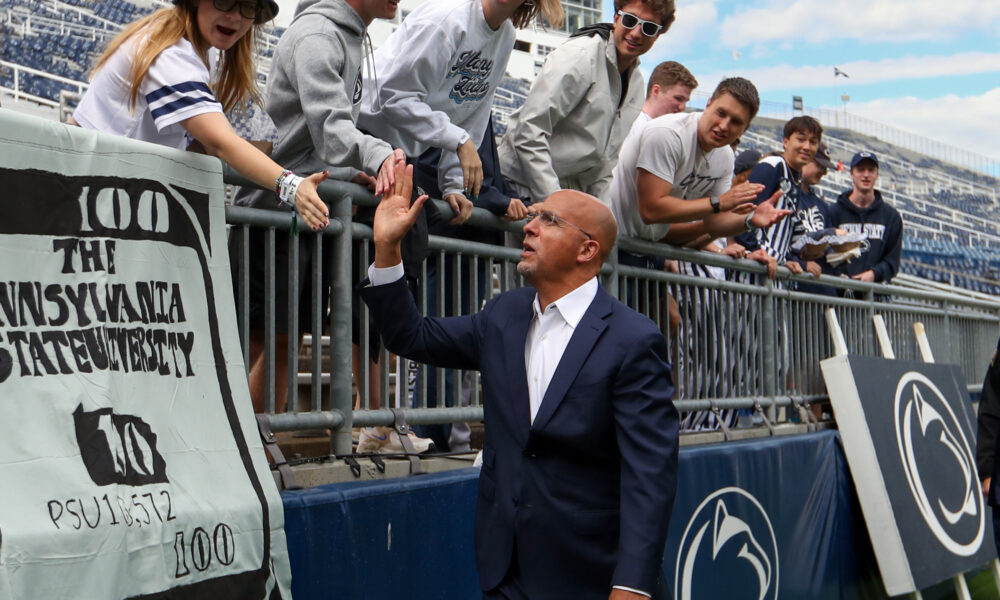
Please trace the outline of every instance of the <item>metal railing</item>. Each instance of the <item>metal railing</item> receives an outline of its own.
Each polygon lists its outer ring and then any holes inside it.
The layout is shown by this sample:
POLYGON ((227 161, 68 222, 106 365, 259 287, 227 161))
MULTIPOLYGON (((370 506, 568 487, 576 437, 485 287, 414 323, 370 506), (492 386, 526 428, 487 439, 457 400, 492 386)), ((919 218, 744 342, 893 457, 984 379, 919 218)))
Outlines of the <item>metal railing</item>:
MULTIPOLYGON (((823 276, 795 275, 781 267, 775 280, 766 279, 764 266, 750 261, 620 237, 619 250, 722 268, 737 276, 737 282, 608 263, 602 272, 603 285, 627 304, 650 317, 666 335, 677 391, 674 401, 681 412, 749 408, 779 416, 773 407, 804 407, 827 396, 818 363, 834 353, 822 313, 831 306, 836 311, 852 354, 879 356, 871 319, 876 313, 884 316, 899 359, 920 359, 911 326, 918 321, 924 323, 937 361, 959 364, 971 391, 979 386, 1000 332, 1000 301, 823 276), (852 297, 819 295, 794 289, 801 282, 850 291, 852 297)), ((248 326, 249 249, 245 243, 251 228, 264 228, 265 289, 269 290, 265 312, 266 405, 274 430, 330 428, 334 454, 350 453, 350 427, 393 424, 394 415, 388 406, 397 405, 411 425, 482 420, 477 374, 454 373, 448 384, 428 385, 428 378, 444 381, 445 370, 419 366, 415 384, 383 348, 373 371, 366 360, 357 360, 358 381, 352 389, 352 260, 355 278, 363 277, 369 263, 370 227, 352 220, 352 210, 375 206, 376 201, 366 190, 350 183, 326 181, 319 190, 331 207, 331 226, 320 235, 305 231, 290 235, 291 213, 227 207, 232 244, 236 251, 237 310, 246 359, 250 332, 248 326), (275 347, 274 290, 277 277, 290 277, 289 290, 297 287, 298 270, 274 263, 274 248, 279 235, 290 242, 289 264, 296 265, 301 252, 311 254, 312 298, 308 306, 314 322, 301 354, 294 335, 286 348, 275 347), (275 412, 274 357, 289 361, 287 411, 275 412), (328 317, 319 305, 324 268, 333 283, 328 317), (309 398, 298 397, 299 383, 311 384, 309 398), (309 365, 298 374, 303 359, 309 365)), ((463 313, 462 305, 477 307, 484 301, 522 283, 514 268, 520 252, 510 248, 430 235, 430 256, 424 263, 418 306, 426 313, 448 316, 463 313)), ((467 225, 517 232, 520 227, 476 208, 467 225)), ((368 312, 362 305, 357 325, 360 357, 370 356, 368 312)), ((290 309, 288 331, 296 331, 304 316, 290 309)), ((227 183, 246 184, 239 176, 227 171, 227 183)), ((288 305, 298 307, 298 298, 290 292, 288 305)), ((435 200, 439 210, 449 211, 447 204, 435 200)), ((785 417, 796 419, 796 410, 788 410, 785 417)))
POLYGON ((42 105, 56 108, 60 105, 59 101, 34 95, 24 90, 24 78, 25 74, 57 82, 75 89, 76 93, 82 95, 90 84, 59 76, 11 62, 0 60, 0 70, 8 71, 12 79, 12 88, 0 86, 0 90, 6 91, 16 100, 26 99, 42 105))

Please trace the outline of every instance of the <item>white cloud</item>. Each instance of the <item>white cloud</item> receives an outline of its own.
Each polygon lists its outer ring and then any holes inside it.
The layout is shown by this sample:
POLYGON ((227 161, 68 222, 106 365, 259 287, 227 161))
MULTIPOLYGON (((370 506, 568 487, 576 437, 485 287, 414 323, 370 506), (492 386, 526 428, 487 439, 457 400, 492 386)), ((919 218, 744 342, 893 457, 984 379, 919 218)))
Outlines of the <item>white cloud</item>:
MULTIPOLYGON (((811 88, 880 83, 891 81, 1000 72, 1000 53, 968 52, 951 55, 938 55, 915 57, 888 58, 874 61, 865 60, 836 64, 838 68, 849 75, 850 79, 834 78, 834 64, 797 66, 779 65, 741 70, 737 74, 752 80, 760 91, 777 90, 798 90, 811 88)), ((716 73, 707 75, 695 74, 703 84, 700 89, 711 89, 719 81, 731 73, 716 73)))
POLYGON ((996 142, 1000 137, 1000 86, 979 96, 959 97, 954 94, 932 99, 921 99, 910 97, 882 99, 861 103, 851 103, 848 109, 850 113, 918 134, 934 140, 945 142, 962 149, 982 154, 1000 160, 1000 148, 996 142))
MULTIPOLYGON (((677 3, 675 20, 670 29, 659 38, 650 54, 667 59, 689 52, 699 42, 711 36, 716 36, 718 12, 714 2, 710 1, 688 0, 683 0, 677 3)), ((645 63, 651 62, 648 58, 645 63)))
POLYGON ((955 0, 945 3, 935 0, 771 0, 766 6, 750 8, 727 17, 721 25, 721 38, 726 45, 738 48, 754 43, 798 39, 819 42, 835 39, 856 39, 863 42, 906 41, 951 39, 970 30, 993 31, 1000 23, 1000 3, 993 0, 955 0))

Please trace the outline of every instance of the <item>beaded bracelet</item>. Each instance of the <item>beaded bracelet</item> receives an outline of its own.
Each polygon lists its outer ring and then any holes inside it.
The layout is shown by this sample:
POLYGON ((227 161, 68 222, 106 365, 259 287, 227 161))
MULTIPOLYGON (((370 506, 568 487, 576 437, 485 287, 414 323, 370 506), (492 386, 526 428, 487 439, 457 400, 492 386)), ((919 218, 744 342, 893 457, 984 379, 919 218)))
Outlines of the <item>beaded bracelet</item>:
POLYGON ((281 184, 288 176, 293 175, 292 171, 285 170, 275 179, 274 189, 275 193, 280 193, 281 184))

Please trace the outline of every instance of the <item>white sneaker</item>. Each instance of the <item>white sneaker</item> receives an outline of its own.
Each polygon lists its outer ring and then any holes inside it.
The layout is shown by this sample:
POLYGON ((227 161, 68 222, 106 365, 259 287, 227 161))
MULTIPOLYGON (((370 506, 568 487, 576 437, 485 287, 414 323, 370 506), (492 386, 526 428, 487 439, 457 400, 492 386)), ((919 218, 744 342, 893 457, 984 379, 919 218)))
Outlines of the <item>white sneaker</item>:
MULTIPOLYGON (((407 451, 403 446, 398 434, 393 428, 386 426, 362 428, 357 448, 357 454, 405 454, 407 451)), ((422 438, 409 431, 408 438, 416 453, 423 453, 434 449, 434 443, 428 438, 422 438)))

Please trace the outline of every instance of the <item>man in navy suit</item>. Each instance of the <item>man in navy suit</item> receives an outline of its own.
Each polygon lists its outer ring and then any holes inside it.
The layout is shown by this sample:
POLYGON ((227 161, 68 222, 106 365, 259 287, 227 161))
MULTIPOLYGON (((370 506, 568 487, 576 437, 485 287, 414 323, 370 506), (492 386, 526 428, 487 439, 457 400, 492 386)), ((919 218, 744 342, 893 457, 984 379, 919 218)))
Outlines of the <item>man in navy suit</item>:
POLYGON ((671 400, 673 388, 664 339, 654 323, 615 300, 599 286, 597 276, 616 239, 617 227, 609 210, 592 196, 565 189, 532 206, 533 215, 524 226, 525 239, 518 270, 531 285, 495 297, 474 315, 449 318, 421 317, 403 279, 399 243, 416 218, 426 197, 411 202, 411 166, 397 171, 395 185, 378 206, 374 223, 375 261, 360 294, 369 307, 388 350, 437 367, 482 371, 486 433, 478 494, 475 533, 480 583, 486 599, 531 600, 639 599, 660 594, 660 571, 677 478, 678 416, 671 400))

